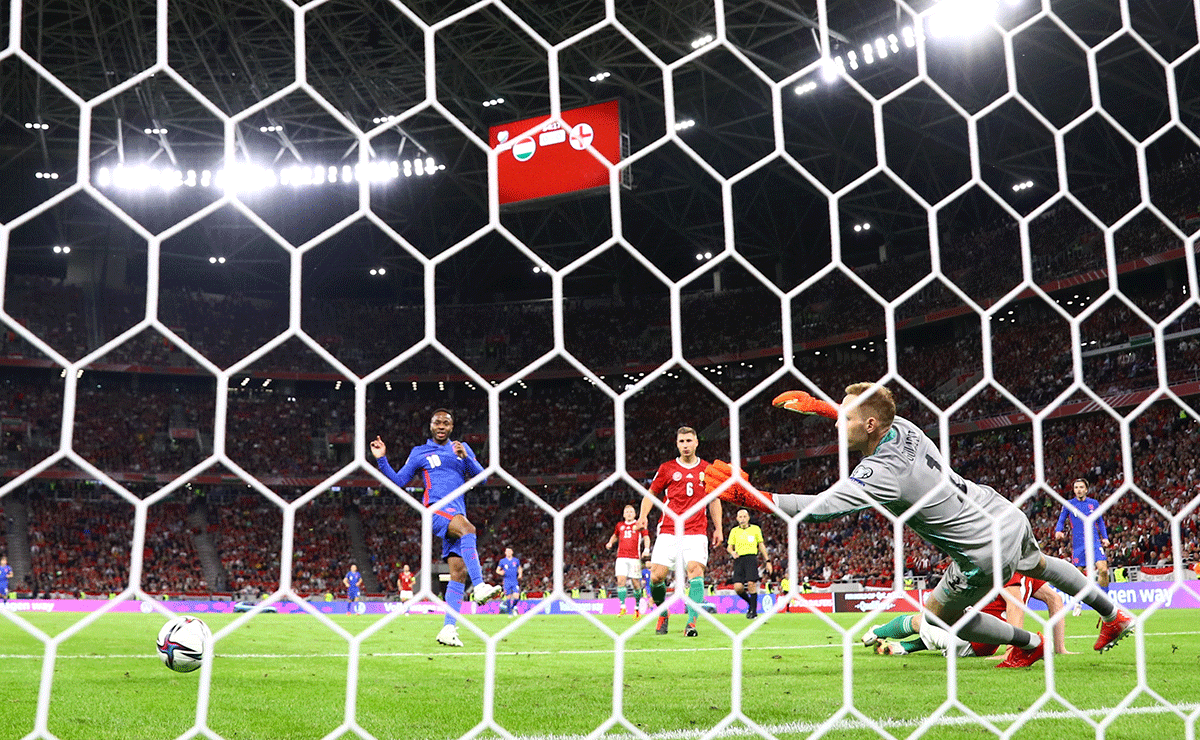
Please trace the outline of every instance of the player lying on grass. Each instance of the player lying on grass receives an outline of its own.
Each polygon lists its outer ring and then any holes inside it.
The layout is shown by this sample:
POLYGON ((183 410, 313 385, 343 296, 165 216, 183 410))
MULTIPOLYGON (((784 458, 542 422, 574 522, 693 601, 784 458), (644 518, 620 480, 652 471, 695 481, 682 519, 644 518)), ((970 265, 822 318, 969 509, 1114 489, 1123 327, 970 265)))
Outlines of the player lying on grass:
POLYGON ((722 500, 761 511, 779 511, 788 516, 801 514, 805 521, 824 521, 865 509, 881 507, 894 516, 907 515, 906 525, 952 560, 942 580, 926 599, 925 612, 943 624, 957 625, 958 638, 972 642, 1015 646, 1009 659, 1016 666, 1028 666, 1042 658, 1046 643, 1041 634, 1029 632, 984 613, 967 611, 991 590, 994 582, 1006 583, 1014 572, 1049 582, 1070 596, 1077 596, 1101 615, 1102 625, 1094 650, 1109 650, 1134 627, 1134 618, 1065 561, 1041 553, 1026 515, 992 488, 961 478, 946 465, 937 446, 916 424, 895 415, 896 403, 888 388, 870 383, 848 385, 841 411, 795 390, 775 398, 776 407, 838 419, 844 427, 849 450, 863 456, 848 476, 820 494, 770 494, 746 485, 745 474, 718 460, 705 470, 706 491, 721 490, 722 500))
MULTIPOLYGON (((987 657, 995 654, 999 646, 994 644, 975 643, 958 640, 946 630, 929 623, 919 614, 899 616, 884 625, 876 625, 863 635, 862 641, 865 646, 874 648, 876 653, 886 655, 902 655, 925 650, 938 650, 944 654, 953 648, 959 657, 987 657)), ((1045 582, 1014 574, 1002 592, 981 608, 981 611, 1003 620, 1016 627, 1023 627, 1025 611, 1022 605, 1027 605, 1032 596, 1046 603, 1051 620, 1065 608, 1058 593, 1045 582)), ((1052 641, 1056 654, 1069 654, 1065 647, 1065 625, 1061 619, 1053 624, 1054 636, 1052 641)), ((999 667, 1014 667, 1006 658, 999 667)))

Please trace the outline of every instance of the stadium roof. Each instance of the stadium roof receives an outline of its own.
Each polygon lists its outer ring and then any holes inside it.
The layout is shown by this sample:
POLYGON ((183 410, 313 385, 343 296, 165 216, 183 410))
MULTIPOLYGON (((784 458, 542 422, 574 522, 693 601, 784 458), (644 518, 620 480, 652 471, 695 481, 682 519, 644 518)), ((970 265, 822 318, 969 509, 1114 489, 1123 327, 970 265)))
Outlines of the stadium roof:
MULTIPOLYGON (((919 61, 904 32, 933 2, 899 4, 882 0, 828 0, 828 40, 850 79, 825 80, 817 67, 821 38, 817 3, 811 0, 727 0, 721 25, 710 1, 616 0, 616 18, 638 43, 608 25, 578 38, 557 55, 563 109, 617 98, 634 154, 668 134, 662 70, 645 51, 667 64, 695 55, 672 72, 676 117, 697 122, 678 137, 722 176, 730 177, 775 152, 770 83, 779 83, 784 150, 826 190, 843 189, 876 165, 881 140, 890 170, 930 203, 948 198, 971 177, 968 116, 987 110, 977 126, 981 178, 1016 211, 1026 214, 1057 193, 1059 173, 1052 131, 1084 116, 1064 137, 1068 186, 1098 212, 1137 203, 1137 156, 1125 133, 1142 142, 1169 123, 1168 76, 1172 76, 1185 130, 1165 133, 1146 151, 1150 168, 1200 148, 1200 63, 1194 55, 1165 71, 1198 43, 1193 5, 1186 0, 1130 4, 1135 35, 1122 32, 1118 3, 1072 0, 1051 3, 1056 17, 1042 17, 1034 0, 970 4, 973 13, 950 17, 928 41, 928 83, 913 84, 919 61), (1009 47, 992 27, 967 29, 985 6, 996 6, 995 23, 1016 32, 1009 47), (1093 46, 1104 115, 1093 111, 1087 53, 1093 46), (1012 78, 1024 98, 987 109, 1009 91, 1005 52, 1015 60, 1012 78), (885 99, 878 137, 870 99, 885 99), (693 44, 722 31, 728 43, 693 44)), ((411 15, 382 0, 331 0, 296 15, 291 5, 273 0, 191 0, 168 4, 166 56, 177 75, 227 116, 253 106, 295 82, 298 65, 332 110, 367 131, 382 117, 403 115, 425 100, 426 36, 413 18, 434 24, 472 6, 461 0, 410 0, 411 15), (296 32, 302 29, 307 52, 301 66, 295 58, 296 32)), ((21 48, 67 90, 12 53, 0 62, 0 188, 17 196, 0 206, 2 222, 67 188, 76 178, 81 116, 66 91, 89 101, 156 64, 156 4, 149 0, 27 0, 22 6, 21 48)), ((593 0, 509 0, 512 16, 486 5, 433 35, 437 101, 481 139, 492 125, 549 112, 549 55, 522 25, 556 45, 604 21, 604 3, 593 0)), ((371 142, 377 159, 434 158, 445 170, 372 188, 372 210, 428 257, 487 225, 486 158, 451 121, 428 109, 385 127, 371 142)), ((686 151, 668 143, 632 166, 633 189, 621 192, 623 232, 631 245, 674 280, 697 268, 696 253, 721 251, 725 238, 720 186, 686 151)), ((164 70, 95 106, 86 155, 94 171, 120 162, 196 169, 218 166, 224 139, 223 121, 164 70)), ((829 262, 830 210, 824 192, 777 156, 731 189, 736 245, 757 270, 789 287, 829 262)), ((288 290, 288 256, 247 217, 226 208, 163 243, 164 284, 253 294, 288 290)), ((358 161, 358 142, 330 111, 300 89, 248 116, 234 127, 236 155, 280 167, 299 162, 338 166, 358 161)), ((50 245, 72 244, 75 254, 117 255, 134 282, 144 261, 145 243, 86 194, 77 194, 12 232, 9 271, 63 273, 50 245)), ((379 229, 360 221, 304 256, 304 288, 418 301, 421 267, 379 229), (386 277, 367 275, 372 267, 387 267, 386 277)), ((883 246, 891 259, 928 253, 930 224, 925 209, 885 172, 853 186, 839 201, 843 258, 849 265, 876 262, 883 246)), ((610 237, 609 198, 594 193, 505 210, 500 221, 553 267, 563 267, 610 237)), ((437 270, 449 300, 549 297, 549 284, 506 239, 492 233, 437 270)), ((358 206, 356 190, 345 187, 245 196, 250 209, 291 242, 299 245, 345 218, 358 206)), ((166 192, 100 190, 155 234, 219 197, 215 189, 166 192)), ((622 248, 594 256, 569 284, 570 295, 611 294, 614 282, 637 291, 654 280, 622 248)), ((939 216, 938 233, 965 233, 1006 216, 994 199, 976 188, 954 199, 939 216)), ((9 38, 9 13, 2 13, 0 37, 9 38)), ((727 268, 726 285, 748 279, 727 268)))

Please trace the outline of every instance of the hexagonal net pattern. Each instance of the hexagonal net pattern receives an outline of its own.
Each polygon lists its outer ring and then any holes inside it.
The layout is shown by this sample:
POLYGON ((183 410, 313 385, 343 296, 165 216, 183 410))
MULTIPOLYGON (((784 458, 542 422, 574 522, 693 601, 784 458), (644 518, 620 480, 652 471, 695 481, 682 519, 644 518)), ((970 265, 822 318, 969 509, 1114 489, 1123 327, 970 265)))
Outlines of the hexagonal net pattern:
MULTIPOLYGON (((575 602, 566 580, 566 522, 617 486, 648 492, 625 458, 642 441, 630 434, 629 406, 662 379, 685 375, 727 411, 729 460, 749 466, 762 463, 750 441, 769 393, 791 384, 838 404, 845 384, 865 379, 885 383, 906 398, 899 411, 921 424, 944 459, 956 459, 955 435, 987 428, 977 408, 1002 408, 1026 427, 1032 457, 1020 467, 1017 505, 1027 510, 1040 494, 1065 504, 1060 468, 1049 449, 1056 419, 1092 412, 1119 442, 1119 462, 1108 471, 1114 489, 1088 524, 1134 500, 1167 523, 1172 578, 1143 620, 1186 589, 1183 563, 1200 496, 1165 503, 1137 473, 1139 422, 1169 406, 1186 419, 1198 418, 1168 359, 1193 330, 1180 322, 1197 308, 1196 225, 1157 198, 1154 171, 1164 140, 1180 151, 1200 150, 1194 117, 1197 44, 1170 51, 1138 23, 1124 0, 1103 34, 1083 34, 1047 0, 1005 17, 994 3, 895 3, 892 12, 906 23, 857 43, 832 25, 842 4, 818 0, 809 27, 817 50, 783 74, 749 51, 730 25, 734 2, 705 3, 712 33, 671 55, 617 0, 606 0, 595 21, 564 38, 553 38, 515 4, 486 0, 432 12, 412 1, 389 4, 424 43, 422 99, 405 110, 367 123, 346 112, 313 78, 309 40, 325 2, 282 3, 291 19, 294 71, 291 82, 244 106, 202 90, 172 65, 169 2, 160 0, 141 33, 155 46, 150 64, 94 95, 62 82, 31 45, 31 16, 14 0, 1 61, 25 66, 79 112, 76 179, 0 224, 0 264, 7 265, 16 233, 72 199, 85 199, 147 246, 146 309, 129 328, 81 355, 68 353, 4 308, 1 315, 11 332, 62 369, 62 432, 57 450, 2 485, 1 497, 67 463, 124 499, 134 510, 128 586, 106 605, 53 638, 11 611, 0 614, 44 645, 36 720, 27 737, 53 738, 49 709, 59 645, 125 602, 139 599, 165 615, 172 613, 142 590, 148 512, 210 466, 219 465, 277 507, 281 518, 279 591, 214 635, 218 662, 220 642, 270 605, 292 602, 349 643, 345 720, 329 734, 375 738, 355 714, 361 644, 396 618, 393 614, 356 636, 321 612, 293 589, 293 554, 301 509, 351 474, 365 472, 410 504, 422 527, 420 596, 433 600, 433 510, 417 504, 377 470, 369 451, 368 389, 422 353, 431 352, 487 394, 487 466, 455 494, 496 475, 553 521, 554 554, 550 588, 538 605, 504 629, 488 635, 464 615, 461 622, 486 645, 481 721, 462 736, 512 735, 495 716, 497 645, 557 603, 575 602), (579 256, 553 260, 511 230, 502 217, 498 161, 514 149, 491 146, 478 120, 465 120, 441 84, 448 58, 437 54, 439 40, 466 24, 503 24, 523 39, 519 53, 545 68, 549 122, 564 125, 562 59, 590 37, 611 34, 633 49, 662 80, 658 134, 615 163, 587 146, 607 171, 611 235, 579 256), (379 138, 421 116, 438 116, 487 162, 486 223, 466 237, 428 253, 377 213, 371 176, 305 171, 304 178, 344 178, 356 187, 356 203, 342 216, 300 237, 262 215, 233 181, 246 139, 241 130, 293 95, 301 96, 355 148, 359 172, 372 172, 379 138), (215 380, 215 430, 210 456, 148 496, 140 497, 78 450, 83 371, 147 329, 159 333, 215 380), (164 320, 159 303, 164 244, 223 209, 237 214, 267 243, 287 256, 287 328, 230 364, 215 361, 164 320), (183 218, 153 227, 136 217, 101 184, 89 138, 97 112, 154 77, 167 78, 219 125, 227 182, 217 197, 183 218), (289 342, 316 356, 354 389, 353 460, 293 501, 281 496, 232 455, 230 391, 250 367, 289 342), (383 234, 423 275, 420 340, 361 375, 301 324, 304 257, 364 222, 383 234), (436 290, 438 270, 488 238, 505 242, 551 281, 553 346, 507 379, 488 378, 447 346, 435 331, 451 308, 436 290), (588 381, 613 408, 615 468, 564 508, 551 505, 502 463, 502 397, 553 361, 588 381), (564 286, 608 248, 621 252, 666 290, 660 321, 670 329, 670 358, 617 389, 571 351, 564 286), (689 291, 721 269, 742 273, 779 309, 780 367, 734 393, 688 354, 684 342, 689 291), (673 275, 627 235, 622 175, 670 151, 716 192, 721 215, 697 268, 673 275), (768 172, 785 174, 827 220, 828 255, 795 282, 770 277, 741 244, 754 226, 737 205, 737 190, 768 172), (718 56, 767 93, 756 112, 771 128, 750 145, 733 136, 695 143, 681 82, 698 66, 719 77, 718 56), (926 300, 978 323, 979 368, 963 360, 953 383, 934 388, 923 378, 930 366, 906 354, 905 332, 926 300), (1155 312, 1127 292, 1122 245, 1128 226, 1147 221, 1177 249, 1179 299, 1155 312), (793 101, 833 90, 857 113, 841 120, 857 147, 824 155, 848 160, 833 167, 789 138, 806 120, 793 101), (865 364, 819 365, 795 311, 814 302, 834 307, 817 336, 835 337, 850 329, 878 339, 886 357, 868 376, 865 364), (1048 106, 1019 60, 1025 48, 1052 35, 1077 56, 1079 106, 1048 106), (1163 106, 1152 126, 1121 114, 1108 86, 1117 49, 1145 64, 1163 106), (952 38, 965 27, 990 39, 1003 70, 988 89, 958 89, 946 77, 952 38), (1054 296, 1072 282, 1047 280, 1047 266, 1090 249, 1092 280, 1105 286, 1077 309, 1054 296), (1025 318, 1056 326, 1068 345, 1055 355, 1056 375, 1030 335, 1013 337, 1005 324, 1020 301, 1038 304, 1025 318), (1136 347, 1153 347, 1146 389, 1109 392, 1103 362, 1132 363, 1136 347), (958 220, 968 201, 986 203, 1007 225, 965 235, 958 220), (887 218, 897 215, 891 233, 870 245, 880 264, 868 270, 853 240, 887 218), (1040 182, 1001 183, 994 171, 1003 159, 1038 163, 1040 182), (1090 347, 1114 323, 1142 326, 1126 342, 1090 347), (1117 187, 1084 175, 1114 157, 1117 187), (909 60, 903 74, 866 76, 897 57, 909 60), (914 232, 923 249, 887 253, 914 232), (1062 225, 1071 218, 1085 225, 1085 239, 1062 225), (857 326, 855 317, 879 316, 881 327, 857 326), (1003 142, 1006 124, 1022 131, 1003 142)), ((958 656, 913 671, 945 670, 946 697, 913 722, 876 715, 853 690, 865 669, 851 651, 870 621, 909 596, 882 597, 858 622, 835 621, 804 602, 841 647, 842 692, 827 689, 829 709, 810 722, 764 724, 745 711, 743 666, 756 633, 787 611, 789 599, 778 599, 770 618, 739 632, 702 613, 703 625, 732 642, 730 713, 696 736, 833 736, 850 729, 892 738, 898 729, 919 736, 966 723, 1006 737, 1032 722, 1066 717, 1098 738, 1126 711, 1170 715, 1194 738, 1200 707, 1159 693, 1141 621, 1135 635, 1136 676, 1125 694, 1094 708, 1059 692, 1052 653, 1028 678, 1045 684, 1039 698, 1018 714, 978 713, 958 691, 958 656)), ((888 574, 902 582, 914 543, 906 527, 929 534, 920 512, 966 484, 948 466, 931 464, 939 483, 907 506, 863 506, 883 518, 894 548, 888 574)), ((578 616, 613 642, 612 712, 589 736, 690 737, 694 727, 648 733, 627 717, 626 652, 648 623, 621 633, 581 609, 578 616)), ((784 518, 789 582, 799 583, 798 541, 819 501, 803 499, 767 514, 784 518)), ((855 485, 851 434, 844 423, 823 442, 825 471, 842 485, 855 485)), ((221 737, 208 723, 213 660, 199 674, 197 720, 185 736, 221 737)), ((1003 541, 1006 518, 974 503, 962 516, 988 519, 993 543, 1003 541)), ((737 490, 732 482, 696 500, 688 515, 737 490)), ((1085 570, 1095 572, 1097 530, 1087 529, 1085 570)), ((676 596, 652 614, 687 601, 682 558, 676 596)), ((183 187, 189 175, 173 173, 154 185, 183 187)), ((1176 2, 1196 27, 1200 6, 1176 2)), ((1049 635, 1057 622, 1029 613, 1049 635)), ((997 567, 988 599, 1004 588, 997 567)), ((988 560, 1002 566, 1007 555, 995 547, 988 560)), ((799 237, 787 246, 801 252, 811 246, 799 237)), ((932 537, 948 554, 958 544, 932 537)), ((684 520, 659 505, 667 522, 684 520)), ((0 270, 6 294, 13 279, 0 270)))

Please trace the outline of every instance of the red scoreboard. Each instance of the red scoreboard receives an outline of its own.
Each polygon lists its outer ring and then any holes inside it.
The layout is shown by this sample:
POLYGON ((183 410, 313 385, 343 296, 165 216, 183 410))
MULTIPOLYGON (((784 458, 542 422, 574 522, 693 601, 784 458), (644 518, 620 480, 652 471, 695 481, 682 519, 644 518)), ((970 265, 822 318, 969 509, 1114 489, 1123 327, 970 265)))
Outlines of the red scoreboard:
POLYGON ((566 126, 549 121, 549 116, 534 117, 489 128, 489 144, 497 153, 499 203, 506 204, 608 186, 608 169, 587 148, 590 144, 603 158, 614 164, 621 160, 620 104, 616 100, 561 112, 566 126))

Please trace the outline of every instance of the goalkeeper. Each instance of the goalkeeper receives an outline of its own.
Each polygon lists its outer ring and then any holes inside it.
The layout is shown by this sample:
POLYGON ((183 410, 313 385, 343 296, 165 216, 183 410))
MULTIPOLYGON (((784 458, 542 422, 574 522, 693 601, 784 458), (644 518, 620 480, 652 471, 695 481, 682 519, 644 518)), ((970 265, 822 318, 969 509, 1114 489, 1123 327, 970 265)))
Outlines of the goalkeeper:
MULTIPOLYGON (((840 423, 844 425, 848 448, 864 455, 848 477, 820 494, 772 494, 755 490, 737 479, 720 493, 721 500, 765 512, 778 510, 787 515, 802 514, 805 521, 824 521, 861 510, 882 507, 895 516, 908 514, 907 523, 917 534, 952 559, 944 577, 927 598, 926 614, 948 625, 968 615, 956 629, 959 639, 980 643, 1013 645, 1008 663, 1017 667, 1030 665, 1042 658, 1046 646, 1042 636, 968 609, 991 591, 994 583, 1005 584, 1014 572, 1048 582, 1094 608, 1103 620, 1095 651, 1109 650, 1135 626, 1133 618, 1068 562, 1041 553, 1026 515, 992 488, 962 479, 944 464, 938 447, 915 424, 895 415, 895 401, 889 389, 868 382, 847 386, 840 423)), ((775 399, 776 407, 838 419, 839 410, 802 392, 790 391, 775 399)), ((727 462, 715 461, 705 471, 705 489, 710 492, 722 486, 735 473, 727 462)))

